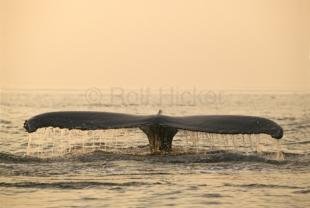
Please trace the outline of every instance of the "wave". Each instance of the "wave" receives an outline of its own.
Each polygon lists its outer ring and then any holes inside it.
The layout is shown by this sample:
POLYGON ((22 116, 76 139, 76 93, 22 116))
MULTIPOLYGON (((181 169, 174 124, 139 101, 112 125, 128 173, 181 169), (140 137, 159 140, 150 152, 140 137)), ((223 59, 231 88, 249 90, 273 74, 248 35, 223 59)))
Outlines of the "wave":
POLYGON ((309 194, 310 192, 310 188, 306 189, 300 190, 294 192, 294 193, 299 194, 309 194))
POLYGON ((16 155, 9 153, 4 152, 0 152, 0 162, 5 163, 12 163, 10 162, 16 163, 33 162, 41 162, 45 160, 37 157, 26 156, 16 155))
POLYGON ((149 185, 153 185, 158 184, 158 182, 154 183, 136 182, 125 182, 121 183, 107 182, 84 181, 79 182, 73 181, 65 181, 61 182, 52 182, 48 183, 42 182, 16 182, 14 183, 0 182, 0 187, 4 187, 23 188, 45 188, 66 189, 82 189, 98 187, 120 187, 127 186, 125 187, 131 186, 138 187, 136 186, 149 185))
POLYGON ((310 142, 310 140, 308 140, 306 141, 291 142, 285 144, 287 145, 293 145, 300 144, 298 145, 303 144, 309 144, 310 142))
POLYGON ((11 121, 6 120, 4 119, 0 119, 0 124, 6 124, 4 125, 11 124, 11 121))
POLYGON ((144 155, 133 155, 127 154, 106 152, 98 150, 91 152, 82 154, 69 154, 62 156, 50 158, 42 158, 30 156, 20 155, 15 155, 10 153, 0 152, 0 163, 36 163, 76 161, 77 162, 113 161, 128 160, 138 161, 142 161, 152 163, 156 162, 173 163, 212 163, 229 162, 234 163, 241 162, 264 163, 268 164, 281 165, 292 164, 304 166, 310 165, 310 159, 309 155, 305 154, 283 153, 285 159, 276 159, 276 153, 268 152, 270 153, 250 153, 227 151, 224 150, 212 151, 205 153, 201 153, 197 154, 193 153, 168 154, 162 155, 154 155, 150 154, 144 155))
POLYGON ((248 184, 237 184, 225 183, 224 186, 236 187, 247 188, 251 188, 255 189, 260 188, 268 188, 277 189, 275 188, 284 189, 282 188, 287 189, 302 189, 305 187, 293 186, 285 185, 269 184, 252 183, 248 184))

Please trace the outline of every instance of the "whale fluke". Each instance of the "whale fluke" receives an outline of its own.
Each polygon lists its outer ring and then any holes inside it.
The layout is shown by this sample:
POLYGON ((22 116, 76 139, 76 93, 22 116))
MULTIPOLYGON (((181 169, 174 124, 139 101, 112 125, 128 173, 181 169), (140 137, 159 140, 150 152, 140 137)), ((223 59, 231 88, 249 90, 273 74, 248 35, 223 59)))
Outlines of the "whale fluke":
POLYGON ((150 144, 151 152, 162 151, 170 151, 172 147, 172 139, 179 130, 183 130, 221 134, 267 134, 276 139, 282 138, 283 134, 283 130, 278 124, 271 120, 262 117, 235 115, 206 115, 186 116, 178 117, 163 115, 161 110, 155 115, 135 115, 107 112, 83 111, 73 111, 51 112, 37 115, 25 121, 24 126, 28 133, 35 132, 38 128, 50 127, 54 127, 70 129, 88 130, 107 129, 132 128, 139 128, 147 135, 150 144))

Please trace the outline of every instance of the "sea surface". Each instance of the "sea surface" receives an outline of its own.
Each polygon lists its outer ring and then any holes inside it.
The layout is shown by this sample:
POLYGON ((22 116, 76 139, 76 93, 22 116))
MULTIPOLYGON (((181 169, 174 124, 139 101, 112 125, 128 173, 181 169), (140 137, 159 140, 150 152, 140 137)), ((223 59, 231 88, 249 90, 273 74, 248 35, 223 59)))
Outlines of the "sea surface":
POLYGON ((148 89, 136 90, 125 90, 120 88, 108 89, 93 89, 84 90, 1 90, 0 107, 0 207, 19 207, 23 208, 44 207, 226 207, 310 207, 310 94, 291 92, 240 91, 209 91, 170 89, 152 91, 148 89), (279 142, 266 135, 217 135, 199 134, 182 131, 178 133, 173 142, 174 148, 170 154, 153 155, 149 153, 147 137, 138 129, 95 131, 74 131, 47 128, 30 135, 23 129, 23 121, 37 114, 51 111, 76 110, 104 111, 137 114, 156 114, 160 108, 167 115, 231 114, 261 116, 274 120, 284 128, 284 136, 279 142))

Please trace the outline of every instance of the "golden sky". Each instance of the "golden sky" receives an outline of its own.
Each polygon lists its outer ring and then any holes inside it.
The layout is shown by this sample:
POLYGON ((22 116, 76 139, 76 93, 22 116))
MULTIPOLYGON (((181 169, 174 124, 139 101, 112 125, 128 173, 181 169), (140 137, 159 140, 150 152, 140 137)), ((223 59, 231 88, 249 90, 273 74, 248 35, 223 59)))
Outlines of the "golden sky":
POLYGON ((276 90, 310 90, 310 0, 148 0, 112 1, 88 0, 0 0, 1 35, 0 40, 1 88, 51 88, 126 87, 130 88, 145 87, 177 87, 186 88, 195 87, 207 89, 253 89, 276 90))

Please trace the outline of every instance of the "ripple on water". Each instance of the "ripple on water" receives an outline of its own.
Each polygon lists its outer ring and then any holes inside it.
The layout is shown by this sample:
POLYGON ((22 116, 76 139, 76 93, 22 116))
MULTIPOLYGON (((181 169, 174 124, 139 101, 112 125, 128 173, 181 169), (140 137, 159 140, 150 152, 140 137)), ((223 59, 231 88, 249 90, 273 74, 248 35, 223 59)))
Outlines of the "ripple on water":
POLYGON ((122 183, 104 182, 84 181, 79 182, 73 181, 65 181, 63 182, 53 182, 49 183, 29 182, 22 182, 12 183, 0 182, 0 187, 5 187, 26 188, 45 188, 66 189, 79 189, 92 188, 113 187, 134 186, 134 187, 146 185, 152 185, 151 183, 139 182, 126 182, 122 183))
POLYGON ((207 153, 188 153, 157 155, 147 154, 149 155, 131 155, 118 153, 114 153, 106 152, 100 150, 98 151, 90 152, 82 154, 67 154, 67 155, 50 158, 42 158, 33 156, 19 155, 4 152, 0 153, 0 162, 5 163, 20 163, 39 162, 43 163, 48 162, 64 162, 68 161, 83 162, 108 161, 115 161, 126 160, 152 162, 175 163, 214 163, 227 162, 234 163, 247 162, 262 163, 279 165, 292 164, 310 165, 310 158, 308 154, 283 153, 285 159, 276 159, 276 153, 269 152, 261 153, 246 153, 242 152, 219 150, 221 151, 210 151, 207 153))

